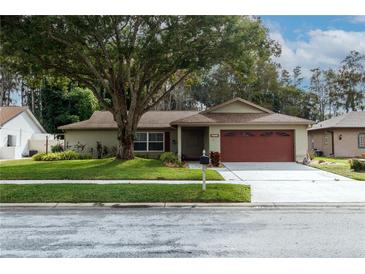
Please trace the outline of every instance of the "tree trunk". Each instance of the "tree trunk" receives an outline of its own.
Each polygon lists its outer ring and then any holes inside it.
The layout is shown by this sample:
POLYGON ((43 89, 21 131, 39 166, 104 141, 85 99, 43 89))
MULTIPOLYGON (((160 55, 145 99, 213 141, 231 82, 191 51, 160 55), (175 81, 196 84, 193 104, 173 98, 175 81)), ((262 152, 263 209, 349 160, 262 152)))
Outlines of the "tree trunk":
POLYGON ((133 138, 134 134, 132 132, 128 131, 122 126, 118 126, 118 137, 117 135, 118 143, 117 151, 116 155, 116 159, 125 160, 127 160, 134 159, 133 146, 133 138))
POLYGON ((31 89, 31 110, 34 115, 35 112, 35 102, 34 93, 34 89, 31 89))
POLYGON ((0 107, 4 106, 3 105, 4 97, 5 93, 4 93, 3 89, 0 89, 0 107))

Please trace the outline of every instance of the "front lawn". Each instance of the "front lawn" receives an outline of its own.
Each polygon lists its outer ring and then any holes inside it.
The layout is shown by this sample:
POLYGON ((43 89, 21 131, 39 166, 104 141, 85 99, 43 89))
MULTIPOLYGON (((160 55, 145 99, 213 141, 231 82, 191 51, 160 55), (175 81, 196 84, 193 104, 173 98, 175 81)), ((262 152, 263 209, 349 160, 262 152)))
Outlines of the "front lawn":
MULTIPOLYGON (((127 161, 118 161, 113 158, 107 159, 74 160, 52 161, 16 160, 10 161, 0 162, 0 179, 4 180, 7 179, 70 179, 118 179, 135 180, 139 179, 152 180, 201 180, 202 177, 201 170, 196 170, 185 168, 178 168, 164 167, 160 160, 137 158, 127 161)), ((223 180, 220 174, 213 170, 207 170, 207 180, 223 180)))
POLYGON ((0 185, 0 203, 36 203, 59 202, 79 203, 86 202, 104 203, 109 202, 121 203, 126 202, 229 202, 250 202, 250 187, 244 185, 222 184, 208 184, 205 193, 201 189, 201 185, 197 184, 113 184, 106 185, 90 184, 46 184, 6 185, 0 185))
POLYGON ((356 172, 351 169, 350 168, 349 159, 342 158, 320 157, 315 157, 314 161, 315 163, 311 163, 311 166, 318 168, 322 170, 334 173, 343 176, 353 179, 358 180, 365 181, 365 172, 356 172), (326 163, 317 163, 316 162, 321 160, 325 162, 326 163))

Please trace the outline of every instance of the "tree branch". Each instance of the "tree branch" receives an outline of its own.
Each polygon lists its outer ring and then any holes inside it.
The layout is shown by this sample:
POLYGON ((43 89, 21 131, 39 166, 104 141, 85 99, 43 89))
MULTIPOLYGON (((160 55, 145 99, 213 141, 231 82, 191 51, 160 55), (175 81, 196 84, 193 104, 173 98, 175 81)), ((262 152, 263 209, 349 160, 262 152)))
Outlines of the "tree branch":
POLYGON ((189 70, 177 81, 169 88, 160 96, 156 99, 152 101, 152 103, 146 105, 146 106, 143 111, 144 112, 148 111, 150 109, 154 106, 159 102, 169 93, 189 75, 192 71, 189 70))

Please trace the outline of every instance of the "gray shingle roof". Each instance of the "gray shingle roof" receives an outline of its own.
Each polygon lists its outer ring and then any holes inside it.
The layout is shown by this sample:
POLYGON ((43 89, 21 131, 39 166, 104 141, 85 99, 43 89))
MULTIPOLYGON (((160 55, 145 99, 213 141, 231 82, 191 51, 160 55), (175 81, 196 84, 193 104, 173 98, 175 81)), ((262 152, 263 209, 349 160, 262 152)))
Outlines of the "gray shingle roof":
MULTIPOLYGON (((312 121, 292 116, 275 113, 199 113, 196 111, 149 111, 142 116, 138 126, 139 129, 148 128, 163 128, 167 129, 174 125, 199 125, 222 124, 312 124, 312 121)), ((109 111, 97 111, 87 120, 58 127, 61 129, 66 130, 79 129, 116 129, 117 127, 112 115, 109 111)))
POLYGON ((198 114, 177 120, 171 123, 174 125, 194 124, 198 125, 221 124, 312 124, 312 121, 292 116, 282 114, 274 113, 198 113, 198 114))
POLYGON ((351 112, 335 117, 321 122, 316 124, 311 128, 309 130, 313 131, 314 130, 326 129, 331 128, 365 128, 365 112, 351 112))
MULTIPOLYGON (((138 124, 138 129, 149 128, 171 128, 170 123, 175 120, 187 117, 198 113, 197 111, 150 111, 143 114, 138 124)), ((113 118, 112 112, 106 111, 97 111, 87 120, 83 121, 62 126, 58 127, 60 129, 66 129, 70 130, 75 129, 116 129, 117 125, 113 118)))

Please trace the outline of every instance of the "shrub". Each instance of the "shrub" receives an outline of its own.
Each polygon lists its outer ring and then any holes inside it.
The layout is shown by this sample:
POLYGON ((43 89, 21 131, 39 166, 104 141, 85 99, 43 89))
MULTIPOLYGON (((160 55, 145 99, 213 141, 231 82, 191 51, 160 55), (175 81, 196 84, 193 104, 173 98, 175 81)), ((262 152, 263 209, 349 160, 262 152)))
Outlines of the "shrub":
POLYGON ((179 161, 177 155, 175 153, 171 152, 165 152, 161 154, 160 159, 164 164, 178 164, 179 161))
POLYGON ((86 154, 80 154, 79 159, 81 160, 88 159, 92 159, 92 157, 93 159, 92 154, 88 153, 84 153, 86 154))
POLYGON ((67 150, 69 151, 66 151, 62 153, 60 153, 60 160, 73 160, 80 159, 80 154, 78 152, 71 150, 67 150))
POLYGON ((86 144, 81 144, 79 141, 75 146, 74 144, 74 149, 78 152, 83 152, 86 147, 86 144))
POLYGON ((46 153, 38 153, 34 155, 33 154, 32 159, 35 161, 42 161, 42 159, 46 153))
POLYGON ((66 160, 70 160, 87 159, 91 159, 93 155, 89 154, 81 154, 75 151, 71 150, 67 150, 67 151, 51 153, 45 154, 47 153, 39 153, 33 156, 32 159, 36 161, 49 161, 66 160))
POLYGON ((215 152, 211 151, 210 154, 210 158, 211 164, 215 167, 219 167, 220 165, 220 154, 219 152, 215 152))
POLYGON ((315 152, 316 151, 312 150, 308 152, 308 156, 310 160, 313 160, 316 156, 315 152))
POLYGON ((351 159, 350 162, 350 166, 352 170, 353 168, 353 170, 358 172, 359 171, 365 171, 365 161, 361 161, 357 159, 351 159))
POLYGON ((117 147, 116 146, 112 146, 111 149, 111 154, 112 156, 116 156, 117 152, 117 147))
POLYGON ((101 142, 97 141, 96 144, 97 158, 99 159, 103 158, 102 157, 103 148, 101 142))
POLYGON ((105 156, 109 156, 109 151, 108 147, 104 145, 102 148, 102 154, 105 158, 105 156))
POLYGON ((53 153, 60 152, 64 151, 63 146, 61 144, 57 144, 53 146, 51 146, 51 152, 53 153))
POLYGON ((41 161, 52 161, 61 160, 62 156, 60 154, 63 152, 57 152, 55 153, 50 153, 43 155, 43 158, 42 156, 41 161))

